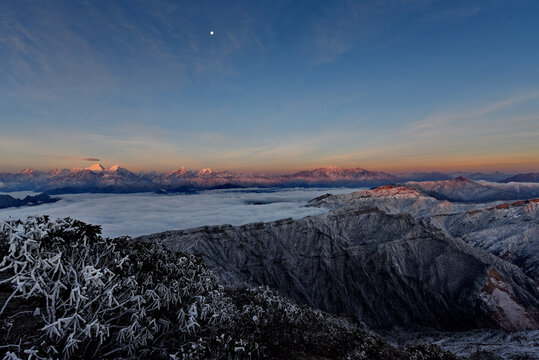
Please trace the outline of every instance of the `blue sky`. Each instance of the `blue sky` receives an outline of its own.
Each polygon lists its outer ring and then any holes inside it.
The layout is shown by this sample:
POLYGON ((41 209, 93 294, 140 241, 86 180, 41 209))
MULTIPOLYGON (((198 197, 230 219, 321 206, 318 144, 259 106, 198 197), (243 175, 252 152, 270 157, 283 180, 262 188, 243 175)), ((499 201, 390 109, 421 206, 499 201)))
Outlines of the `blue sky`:
POLYGON ((136 170, 210 167, 220 169, 284 171, 330 165, 381 170, 456 169, 539 171, 539 3, 535 1, 293 1, 2 1, 0 5, 0 170, 85 166, 84 157, 99 158, 106 165, 117 163, 136 170))

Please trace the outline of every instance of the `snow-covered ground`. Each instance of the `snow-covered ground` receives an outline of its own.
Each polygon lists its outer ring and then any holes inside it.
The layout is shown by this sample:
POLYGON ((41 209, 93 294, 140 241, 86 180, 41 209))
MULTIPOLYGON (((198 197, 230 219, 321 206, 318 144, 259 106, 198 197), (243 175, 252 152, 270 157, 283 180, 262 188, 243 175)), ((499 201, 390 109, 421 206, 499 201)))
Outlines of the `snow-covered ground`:
MULTIPOLYGON (((268 221, 289 217, 298 218, 322 213, 329 210, 320 208, 304 207, 307 201, 327 193, 338 194, 361 190, 346 188, 326 188, 260 189, 247 189, 219 190, 204 191, 194 194, 162 194, 146 193, 124 194, 68 194, 58 196, 63 200, 53 203, 30 207, 0 209, 0 222, 10 217, 21 218, 31 215, 49 215, 54 218, 67 216, 90 223, 102 226, 104 235, 112 237, 123 235, 135 236, 175 229, 182 229, 206 225, 228 224, 239 225, 253 222, 268 221)), ((24 193, 5 193, 13 196, 28 195, 29 191, 24 193)))
POLYGON ((398 332, 382 332, 382 335, 387 337, 393 344, 406 345, 425 343, 434 343, 445 349, 453 352, 458 355, 464 356, 479 351, 486 351, 496 355, 503 359, 539 359, 539 330, 532 330, 509 333, 498 330, 475 330, 466 332, 429 332, 431 333, 402 331, 398 332))

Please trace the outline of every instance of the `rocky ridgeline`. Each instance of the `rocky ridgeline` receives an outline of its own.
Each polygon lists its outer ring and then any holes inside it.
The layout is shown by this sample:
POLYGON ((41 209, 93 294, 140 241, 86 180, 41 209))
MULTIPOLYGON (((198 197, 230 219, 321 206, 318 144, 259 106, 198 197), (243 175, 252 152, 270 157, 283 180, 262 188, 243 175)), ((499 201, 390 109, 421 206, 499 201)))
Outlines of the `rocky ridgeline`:
POLYGON ((520 267, 525 273, 539 284, 539 198, 521 201, 506 203, 449 214, 433 215, 429 221, 434 225, 455 237, 461 238, 472 246, 484 249, 520 267))
POLYGON ((539 197, 539 186, 535 184, 522 185, 517 183, 513 185, 476 182, 463 177, 458 177, 452 180, 440 181, 424 181, 420 182, 414 181, 403 183, 402 186, 411 187, 416 189, 439 200, 446 200, 458 202, 483 202, 504 200, 527 199, 534 197, 539 197))
POLYGON ((534 199, 497 203, 490 205, 483 203, 458 203, 445 200, 439 200, 414 188, 388 185, 371 190, 362 191, 348 194, 323 196, 310 202, 309 206, 325 207, 333 210, 349 208, 354 209, 367 209, 375 207, 391 214, 409 214, 430 224, 444 231, 447 235, 461 239, 474 247, 485 249, 493 254, 518 266, 529 276, 539 284, 539 199, 534 199))

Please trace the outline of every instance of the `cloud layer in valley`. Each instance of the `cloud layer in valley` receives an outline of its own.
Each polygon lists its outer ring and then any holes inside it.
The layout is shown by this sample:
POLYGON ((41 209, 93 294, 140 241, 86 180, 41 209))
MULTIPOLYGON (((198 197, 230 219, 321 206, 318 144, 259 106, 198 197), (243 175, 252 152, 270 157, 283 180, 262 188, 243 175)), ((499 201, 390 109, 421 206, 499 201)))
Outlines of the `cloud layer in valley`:
POLYGON ((182 229, 206 225, 221 224, 239 225, 253 222, 268 221, 289 217, 298 218, 323 213, 324 209, 303 207, 307 201, 329 192, 334 194, 350 192, 354 189, 312 189, 246 190, 218 190, 201 192, 197 194, 160 195, 151 193, 127 194, 85 194, 63 195, 59 202, 32 207, 10 208, 0 210, 0 222, 9 217, 22 218, 31 215, 49 215, 54 218, 67 216, 102 226, 104 235, 111 237, 125 235, 135 236, 174 229, 182 229))

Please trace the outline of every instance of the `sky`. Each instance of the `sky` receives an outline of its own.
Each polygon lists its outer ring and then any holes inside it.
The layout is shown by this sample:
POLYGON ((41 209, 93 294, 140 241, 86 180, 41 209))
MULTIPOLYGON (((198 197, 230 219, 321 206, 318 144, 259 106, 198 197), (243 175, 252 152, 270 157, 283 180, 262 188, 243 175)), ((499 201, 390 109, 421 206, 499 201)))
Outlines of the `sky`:
POLYGON ((106 167, 117 163, 132 170, 169 170, 178 168, 282 172, 332 165, 390 171, 434 170, 462 170, 524 172, 539 172, 539 1, 508 0, 468 1, 399 0, 369 1, 252 1, 24 1, 0 1, 0 171, 13 171, 28 167, 40 169, 83 167, 100 160, 106 167))

